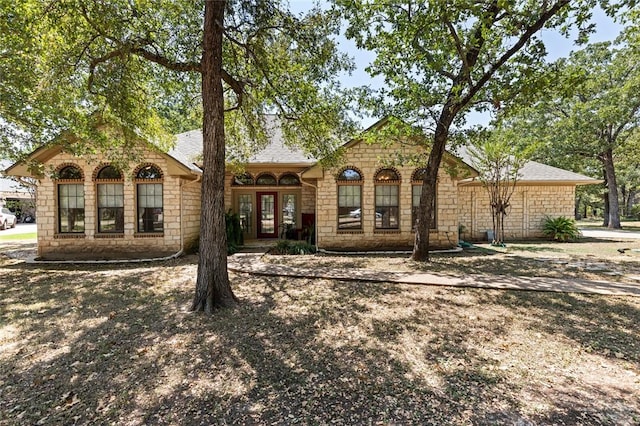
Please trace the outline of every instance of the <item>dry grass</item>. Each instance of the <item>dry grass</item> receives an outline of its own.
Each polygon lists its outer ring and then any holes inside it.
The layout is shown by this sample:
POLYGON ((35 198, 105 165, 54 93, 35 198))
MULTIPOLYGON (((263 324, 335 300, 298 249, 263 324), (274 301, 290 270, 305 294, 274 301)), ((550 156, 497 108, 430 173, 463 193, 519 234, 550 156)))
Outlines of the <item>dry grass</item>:
MULTIPOLYGON (((408 259, 408 255, 385 256, 318 255, 312 260, 315 266, 342 268, 360 268, 384 271, 403 272, 425 272, 444 273, 452 275, 475 274, 493 274, 515 276, 563 278, 578 278, 638 283, 640 279, 640 250, 640 241, 612 241, 597 239, 584 238, 575 243, 561 243, 540 241, 508 243, 506 248, 492 246, 486 243, 476 244, 477 248, 454 254, 432 254, 430 263, 414 262, 408 259), (621 248, 629 249, 622 254, 617 250, 621 248)), ((266 256, 262 259, 267 262, 305 267, 310 257, 298 256, 266 256)))
POLYGON ((241 306, 207 317, 185 311, 193 291, 196 263, 193 257, 163 263, 122 267, 58 267, 28 266, 15 260, 0 259, 0 402, 0 425, 47 424, 369 424, 582 424, 633 425, 640 423, 640 298, 611 297, 488 290, 435 288, 419 286, 233 276, 233 285, 241 306))

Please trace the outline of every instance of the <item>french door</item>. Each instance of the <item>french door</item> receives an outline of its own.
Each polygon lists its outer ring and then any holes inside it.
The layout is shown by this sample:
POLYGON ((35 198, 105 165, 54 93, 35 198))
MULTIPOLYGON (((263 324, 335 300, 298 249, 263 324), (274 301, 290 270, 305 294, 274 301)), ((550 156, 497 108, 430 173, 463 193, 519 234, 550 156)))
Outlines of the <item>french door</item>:
POLYGON ((257 206, 257 238, 278 238, 278 211, 277 204, 278 196, 277 192, 256 192, 257 206))

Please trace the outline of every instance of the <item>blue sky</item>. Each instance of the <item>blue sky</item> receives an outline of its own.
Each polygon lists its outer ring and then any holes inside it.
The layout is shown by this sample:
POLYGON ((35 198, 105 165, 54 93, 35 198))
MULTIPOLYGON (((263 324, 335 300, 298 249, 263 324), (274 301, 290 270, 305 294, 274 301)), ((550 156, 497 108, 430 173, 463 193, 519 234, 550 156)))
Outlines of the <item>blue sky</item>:
MULTIPOLYGON (((345 75, 342 79, 343 85, 347 87, 355 87, 363 85, 369 85, 374 88, 380 86, 383 82, 382 78, 373 79, 366 73, 365 68, 376 57, 373 52, 358 49, 352 41, 341 36, 338 40, 342 50, 354 58, 357 68, 351 75, 345 75)), ((576 36, 568 39, 562 36, 557 31, 543 30, 542 37, 548 52, 548 58, 550 62, 562 57, 568 56, 571 51, 581 49, 573 43, 576 36)), ((622 27, 600 9, 595 9, 593 16, 593 21, 596 25, 596 31, 590 38, 590 42, 612 41, 618 36, 622 27)), ((296 13, 301 13, 311 8, 315 2, 310 0, 290 0, 290 9, 296 13)), ((486 124, 490 118, 486 115, 473 113, 469 117, 468 124, 486 124)), ((365 128, 374 123, 378 119, 371 117, 367 117, 362 122, 362 126, 365 128)))

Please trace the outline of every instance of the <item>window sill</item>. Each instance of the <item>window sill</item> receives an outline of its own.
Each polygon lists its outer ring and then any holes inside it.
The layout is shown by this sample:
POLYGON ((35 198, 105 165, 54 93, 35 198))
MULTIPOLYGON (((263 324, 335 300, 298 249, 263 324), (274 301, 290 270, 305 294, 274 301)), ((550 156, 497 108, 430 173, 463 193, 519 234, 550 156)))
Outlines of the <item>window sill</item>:
POLYGON ((84 233, 56 233, 58 234, 54 234, 54 239, 83 239, 86 237, 84 233))
POLYGON ((99 239, 113 239, 124 238, 124 233, 98 233, 94 235, 94 238, 99 239))
POLYGON ((134 238, 159 238, 164 237, 164 233, 162 232, 150 232, 146 233, 136 233, 134 234, 134 238))
MULTIPOLYGON (((438 231, 438 229, 436 228, 430 228, 429 231, 429 233, 437 233, 438 231)), ((414 228, 412 228, 411 232, 415 233, 416 231, 416 229, 414 228)))
POLYGON ((338 229, 337 232, 339 234, 363 234, 364 232, 364 231, 360 229, 358 230, 350 230, 338 229))
POLYGON ((374 229, 374 234, 400 234, 402 230, 398 229, 374 229))

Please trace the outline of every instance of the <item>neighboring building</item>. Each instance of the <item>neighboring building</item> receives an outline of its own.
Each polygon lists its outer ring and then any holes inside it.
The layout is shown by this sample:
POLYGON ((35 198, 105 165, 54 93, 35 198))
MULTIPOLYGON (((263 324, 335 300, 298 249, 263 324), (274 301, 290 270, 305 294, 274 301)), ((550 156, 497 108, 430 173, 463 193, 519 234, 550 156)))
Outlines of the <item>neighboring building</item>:
MULTIPOLYGON (((1 177, 1 169, 0 172, 0 207, 7 207, 18 217, 19 221, 27 215, 35 218, 35 189, 26 186, 14 180, 3 177, 1 177)), ((1 164, 2 170, 9 164, 1 164)))
MULTIPOLYGON (((410 249, 413 243, 413 225, 421 190, 423 169, 406 165, 388 166, 389 153, 403 151, 409 153, 417 148, 399 144, 384 147, 356 140, 345 143, 341 166, 327 169, 298 150, 287 147, 279 130, 273 128, 268 147, 250 158, 242 171, 237 173, 228 172, 225 181, 225 209, 239 214, 245 240, 313 237, 320 248, 339 250, 384 249, 410 249)), ((202 134, 199 130, 177 135, 175 148, 165 154, 150 146, 145 149, 144 161, 120 171, 99 160, 90 162, 72 155, 55 146, 40 148, 28 158, 44 164, 54 173, 38 176, 38 249, 40 257, 53 259, 135 257, 152 257, 177 253, 196 244, 199 233, 202 134)), ((485 190, 476 179, 477 174, 468 160, 446 153, 439 173, 435 209, 436 213, 431 222, 430 242, 434 248, 452 247, 458 243, 460 224, 465 228, 465 239, 482 239, 491 227, 491 215, 485 190)), ((524 169, 506 221, 508 238, 540 237, 544 216, 573 216, 576 185, 599 183, 594 179, 530 161, 524 169)), ((7 175, 32 176, 25 163, 16 163, 7 170, 7 175)))

